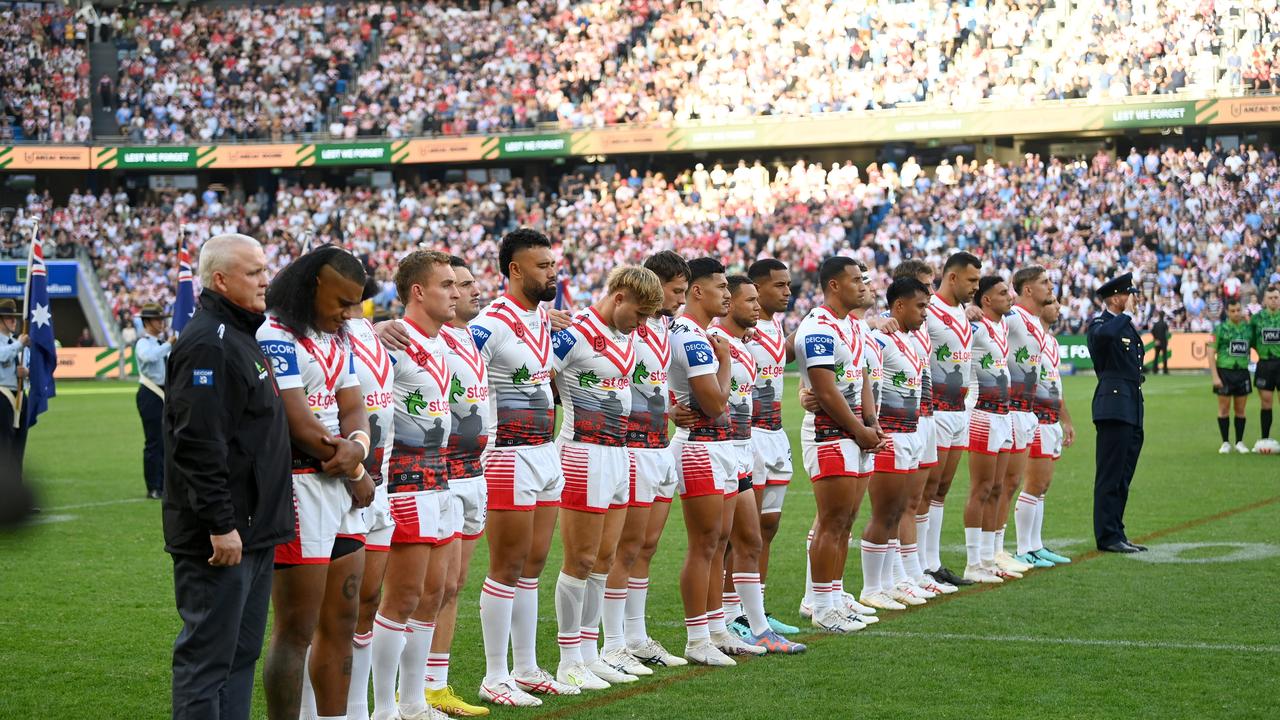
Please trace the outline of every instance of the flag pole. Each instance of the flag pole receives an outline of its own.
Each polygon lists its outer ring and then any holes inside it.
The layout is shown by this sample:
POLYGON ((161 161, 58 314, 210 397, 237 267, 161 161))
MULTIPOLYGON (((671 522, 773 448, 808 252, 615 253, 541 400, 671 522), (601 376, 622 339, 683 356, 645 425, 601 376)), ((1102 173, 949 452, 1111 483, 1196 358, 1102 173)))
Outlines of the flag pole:
MULTIPOLYGON (((30 306, 31 272, 34 259, 35 245, 38 240, 38 216, 32 218, 31 231, 31 241, 29 249, 27 270, 23 298, 23 327, 22 336, 30 337, 30 306)), ((17 378, 17 391, 15 395, 15 408, 13 424, 13 428, 17 429, 21 427, 22 414, 24 410, 25 377, 21 376, 17 378)))

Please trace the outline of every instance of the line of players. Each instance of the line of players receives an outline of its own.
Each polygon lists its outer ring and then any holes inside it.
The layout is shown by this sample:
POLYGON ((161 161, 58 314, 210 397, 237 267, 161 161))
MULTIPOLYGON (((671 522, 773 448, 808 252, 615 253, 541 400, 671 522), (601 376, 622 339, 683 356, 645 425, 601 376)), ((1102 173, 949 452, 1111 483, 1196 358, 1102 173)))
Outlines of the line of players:
POLYGON ((489 709, 465 701, 447 684, 458 597, 476 543, 485 534, 490 557, 479 608, 487 664, 479 698, 494 705, 537 706, 541 695, 571 695, 652 674, 650 666, 735 665, 732 655, 804 652, 784 635, 799 631, 768 614, 764 600, 770 552, 791 474, 790 447, 780 418, 784 366, 794 358, 801 367, 804 459, 818 502, 809 551, 810 576, 801 613, 826 632, 851 632, 875 621, 876 609, 902 609, 971 582, 996 582, 1067 559, 1046 550, 1038 537, 1053 461, 1072 434, 1057 380, 1056 343, 1046 330, 1058 312, 1044 269, 1030 268, 1013 277, 1018 307, 1003 280, 979 277, 980 261, 962 252, 948 260, 936 295, 928 266, 904 262, 888 291, 884 316, 862 318, 875 300, 858 262, 832 257, 819 270, 825 299, 790 337, 781 328, 792 285, 785 264, 761 259, 743 276, 727 276, 719 261, 658 252, 641 267, 617 268, 595 305, 571 317, 555 317, 540 305, 556 296, 557 263, 547 237, 524 228, 504 236, 498 256, 508 291, 482 310, 474 279, 460 258, 419 250, 401 260, 395 280, 405 318, 376 328, 358 315, 362 295, 348 256, 332 247, 317 265, 313 327, 301 328, 273 306, 258 337, 286 402, 295 452, 296 541, 277 552, 276 619, 265 676, 271 717, 367 718, 371 675, 374 719, 485 715, 489 709), (681 658, 649 637, 645 625, 648 569, 677 491, 689 539, 680 584, 689 641, 681 658), (965 448, 975 480, 965 515, 968 561, 963 578, 943 568, 938 555, 943 499, 965 448), (539 583, 558 520, 565 558, 554 587, 561 663, 554 675, 540 668, 535 654, 539 583), (858 601, 841 586, 853 518, 868 488, 873 512, 861 542, 865 585, 858 601), (1017 496, 1018 559, 1003 552, 1003 522, 1025 464, 1028 488, 1017 496), (978 381, 977 408, 965 410, 971 357, 978 381), (364 458, 348 483, 335 473, 350 457, 364 458), (556 398, 565 409, 558 438, 553 437, 556 398), (960 307, 971 299, 982 314, 971 322, 960 307), (291 676, 301 676, 301 694, 290 696, 291 676))

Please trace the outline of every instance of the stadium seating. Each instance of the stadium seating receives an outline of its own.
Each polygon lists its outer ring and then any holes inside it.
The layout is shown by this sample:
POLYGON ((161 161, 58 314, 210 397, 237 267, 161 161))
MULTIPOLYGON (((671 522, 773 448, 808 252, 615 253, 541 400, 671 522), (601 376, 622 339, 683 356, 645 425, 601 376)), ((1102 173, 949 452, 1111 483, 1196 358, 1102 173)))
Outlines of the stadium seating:
POLYGON ((7 4, 0 12, 0 143, 13 141, 60 142, 86 142, 90 139, 89 94, 89 65, 86 42, 87 24, 65 8, 45 8, 17 7, 7 4))

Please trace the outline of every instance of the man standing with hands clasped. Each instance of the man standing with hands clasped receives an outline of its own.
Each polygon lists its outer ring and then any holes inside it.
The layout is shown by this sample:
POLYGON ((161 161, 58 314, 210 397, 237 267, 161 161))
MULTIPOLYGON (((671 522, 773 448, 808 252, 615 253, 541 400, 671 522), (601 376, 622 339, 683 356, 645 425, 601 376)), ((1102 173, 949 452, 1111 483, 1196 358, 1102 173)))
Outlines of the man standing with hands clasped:
POLYGON ((144 477, 147 488, 147 497, 151 499, 162 499, 164 467, 164 453, 163 432, 165 365, 174 345, 165 336, 167 313, 157 304, 152 303, 142 306, 139 317, 142 321, 143 334, 135 344, 135 356, 139 371, 140 384, 136 397, 137 407, 144 431, 144 477))
POLYGON ((164 523, 166 550, 173 556, 175 600, 184 625, 173 647, 172 718, 249 718, 255 665, 260 653, 267 619, 275 546, 293 538, 288 425, 273 373, 254 336, 266 310, 267 263, 259 242, 245 235, 228 234, 209 239, 200 250, 199 269, 203 289, 199 309, 175 344, 166 369, 164 523))
POLYGON ((1145 547, 1129 542, 1124 526, 1123 517, 1129 490, 1143 443, 1143 399, 1142 395, 1144 344, 1132 321, 1137 302, 1130 272, 1104 283, 1096 293, 1106 306, 1104 312, 1091 320, 1087 329, 1087 342, 1098 380, 1093 399, 1092 414, 1097 433, 1094 502, 1094 529, 1097 548, 1106 552, 1129 553, 1144 551, 1145 547))

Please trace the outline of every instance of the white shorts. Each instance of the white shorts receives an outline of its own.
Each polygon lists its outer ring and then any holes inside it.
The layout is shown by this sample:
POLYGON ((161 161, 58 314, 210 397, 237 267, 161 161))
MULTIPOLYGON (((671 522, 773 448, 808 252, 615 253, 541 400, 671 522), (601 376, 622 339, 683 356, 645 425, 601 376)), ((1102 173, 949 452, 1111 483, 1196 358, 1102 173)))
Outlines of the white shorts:
POLYGON ((1011 452, 1016 453, 1026 451, 1033 439, 1038 425, 1038 420, 1034 413, 1019 411, 1011 411, 1010 415, 1012 427, 1012 445, 1011 452))
POLYGON ((274 562, 282 565, 329 564, 336 538, 340 535, 362 539, 367 528, 362 512, 353 508, 351 493, 345 480, 325 474, 306 473, 292 475, 296 532, 293 541, 276 547, 274 562))
POLYGON ((454 523, 459 532, 459 538, 466 540, 474 540, 483 535, 487 519, 487 488, 483 477, 473 477, 457 480, 449 480, 449 491, 453 497, 454 523))
POLYGON ((426 543, 436 545, 443 545, 454 539, 458 530, 454 523, 453 497, 447 489, 432 490, 391 494, 389 498, 395 526, 392 538, 392 544, 426 543))
POLYGON ((941 411, 935 410, 933 414, 935 429, 937 451, 962 450, 967 449, 969 442, 969 435, 970 413, 957 411, 941 411))
POLYGON ((919 417, 917 430, 922 446, 922 452, 919 465, 922 470, 938 465, 938 455, 937 428, 935 418, 931 415, 919 417))
POLYGON ((1064 434, 1060 422, 1051 424, 1037 424, 1036 433, 1030 445, 1030 458, 1037 459, 1059 459, 1063 448, 1064 434))
POLYGON ((664 448, 630 448, 632 471, 630 505, 637 507, 647 507, 654 502, 671 502, 676 492, 678 483, 673 454, 669 446, 664 448))
POLYGON ((736 460, 736 471, 733 479, 726 490, 726 498, 730 498, 742 493, 751 491, 754 483, 753 474, 755 463, 755 455, 751 439, 738 439, 732 441, 736 460))
POLYGON ((565 440, 556 442, 560 450, 560 459, 565 479, 560 505, 563 509, 595 513, 603 513, 611 509, 620 509, 628 506, 630 498, 630 454, 626 447, 613 447, 565 440))
POLYGON ((489 448, 483 453, 482 460, 487 487, 488 509, 529 511, 538 506, 555 506, 559 504, 564 483, 558 450, 552 442, 540 445, 511 448, 489 448))
POLYGON ((1009 414, 998 414, 976 409, 972 413, 970 426, 968 451, 981 454, 995 455, 1001 452, 1010 452, 1013 442, 1013 422, 1009 414))
POLYGON ((785 430, 769 430, 752 428, 752 441, 754 453, 753 483, 758 487, 762 485, 785 485, 790 482, 793 472, 791 453, 791 445, 785 430))
POLYGON ((914 473, 919 468, 923 450, 921 434, 917 431, 908 433, 888 433, 888 444, 875 455, 875 463, 874 472, 879 473, 906 474, 914 473))
POLYGON ((391 517, 387 484, 384 482, 376 488, 374 500, 369 507, 363 509, 362 514, 367 527, 365 545, 367 551, 384 552, 389 551, 395 524, 391 517))
POLYGON ((811 481, 816 481, 831 477, 851 477, 863 475, 863 454, 854 441, 848 438, 818 443, 802 442, 802 461, 811 481))
POLYGON ((732 441, 683 441, 675 438, 671 445, 671 452, 675 465, 678 484, 677 489, 682 499, 716 494, 729 494, 731 482, 735 491, 738 477, 738 453, 732 441))

